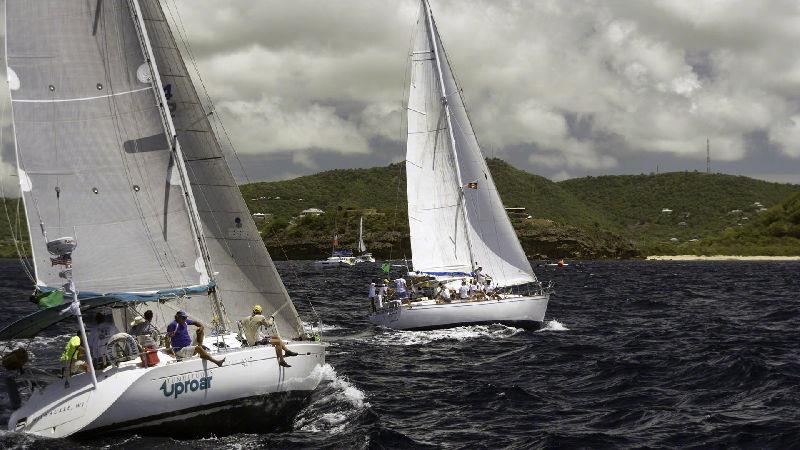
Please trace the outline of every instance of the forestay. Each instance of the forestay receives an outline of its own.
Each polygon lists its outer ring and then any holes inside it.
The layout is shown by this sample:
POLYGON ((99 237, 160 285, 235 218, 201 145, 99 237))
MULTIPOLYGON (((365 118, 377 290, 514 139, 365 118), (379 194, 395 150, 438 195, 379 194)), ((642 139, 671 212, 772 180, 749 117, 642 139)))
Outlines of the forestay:
POLYGON ((423 272, 469 271, 480 265, 501 287, 537 281, 513 229, 480 149, 457 84, 433 19, 428 20, 428 4, 423 0, 414 40, 408 112, 408 140, 407 157, 409 212, 414 269, 423 272), (441 81, 436 65, 438 56, 441 69, 441 81), (451 114, 448 121, 443 98, 451 114), (455 167, 457 163, 461 179, 455 167))
POLYGON ((219 297, 229 318, 235 321, 249 314, 254 304, 262 305, 266 314, 276 313, 276 323, 281 334, 287 336, 297 336, 302 329, 301 322, 248 210, 224 157, 205 110, 194 87, 164 13, 156 0, 140 0, 149 38, 152 44, 177 136, 184 158, 199 214, 219 297))
POLYGON ((99 292, 148 291, 207 283, 205 267, 195 264, 200 254, 191 230, 183 189, 174 175, 169 144, 162 125, 142 52, 126 1, 44 0, 7 0, 6 5, 7 68, 13 110, 19 179, 24 199, 38 286, 60 287, 64 282, 58 275, 60 267, 52 265, 45 244, 47 240, 72 235, 79 243, 73 255, 75 283, 82 289, 99 292))

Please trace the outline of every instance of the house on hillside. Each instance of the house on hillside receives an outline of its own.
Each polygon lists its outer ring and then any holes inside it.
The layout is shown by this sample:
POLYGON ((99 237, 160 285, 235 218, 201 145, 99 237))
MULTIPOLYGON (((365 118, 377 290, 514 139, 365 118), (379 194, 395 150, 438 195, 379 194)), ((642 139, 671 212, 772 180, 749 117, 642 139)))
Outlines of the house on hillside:
POLYGON ((663 208, 661 211, 661 213, 667 214, 671 214, 673 211, 671 209, 667 208, 663 208))
POLYGON ((509 217, 516 218, 526 218, 530 217, 526 212, 526 208, 524 207, 506 207, 505 209, 509 217))
POLYGON ((273 216, 273 214, 267 213, 253 213, 252 216, 254 220, 258 221, 271 220, 273 216))
POLYGON ((316 208, 310 208, 303 210, 299 215, 300 217, 313 216, 319 216, 325 213, 324 212, 324 211, 320 209, 316 208))

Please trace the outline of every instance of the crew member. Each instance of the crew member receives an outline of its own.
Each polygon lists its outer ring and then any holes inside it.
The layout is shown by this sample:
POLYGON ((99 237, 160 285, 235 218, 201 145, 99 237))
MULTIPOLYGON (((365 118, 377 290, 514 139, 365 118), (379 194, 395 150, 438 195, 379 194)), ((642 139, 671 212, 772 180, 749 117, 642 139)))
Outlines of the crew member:
POLYGON ((462 280, 462 283, 458 291, 459 297, 462 301, 468 299, 469 293, 469 289, 466 283, 466 280, 462 280))
POLYGON ((71 337, 67 343, 63 352, 60 358, 62 365, 62 378, 71 376, 78 371, 85 371, 87 367, 86 363, 80 360, 86 353, 81 341, 80 332, 77 332, 75 336, 71 337))
POLYGON ((218 360, 214 358, 203 348, 202 344, 204 333, 204 326, 201 322, 188 319, 188 315, 185 311, 181 310, 175 314, 175 320, 167 326, 166 341, 166 347, 171 349, 172 353, 180 360, 197 355, 202 359, 215 363, 219 367, 223 365, 225 358, 218 360), (189 325, 197 327, 196 336, 197 344, 193 346, 188 330, 189 325))
POLYGON ((95 324, 88 330, 88 345, 91 355, 96 367, 99 368, 106 366, 106 349, 110 337, 120 332, 114 324, 114 323, 106 319, 105 315, 100 311, 95 314, 95 324))
POLYGON ((272 344, 276 350, 276 355, 281 366, 286 367, 292 367, 284 361, 284 356, 297 356, 297 353, 289 350, 279 336, 275 327, 274 316, 266 317, 262 314, 263 310, 260 305, 254 305, 251 315, 241 320, 240 323, 245 332, 246 341, 249 346, 272 344), (262 327, 265 328, 271 328, 273 332, 267 337, 263 337, 259 336, 262 327))
POLYGON ((378 288, 377 299, 378 307, 379 309, 383 308, 383 300, 387 298, 389 279, 384 279, 382 283, 378 288))
POLYGON ((373 281, 372 283, 371 281, 368 293, 368 297, 370 301, 370 304, 372 312, 376 312, 376 285, 373 281))

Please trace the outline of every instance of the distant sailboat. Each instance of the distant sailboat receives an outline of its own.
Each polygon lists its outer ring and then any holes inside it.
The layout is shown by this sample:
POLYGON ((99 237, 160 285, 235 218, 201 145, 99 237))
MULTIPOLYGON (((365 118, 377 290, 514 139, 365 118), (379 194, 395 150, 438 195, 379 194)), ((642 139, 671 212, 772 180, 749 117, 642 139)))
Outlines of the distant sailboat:
POLYGON ((364 242, 363 237, 363 216, 361 216, 359 224, 358 249, 358 253, 356 256, 356 263, 371 262, 375 262, 375 260, 371 253, 367 253, 367 248, 364 242))
POLYGON ((163 331, 179 309, 205 324, 208 352, 225 362, 220 368, 196 357, 181 359, 161 348, 142 355, 130 335, 121 333, 95 355, 85 360, 89 370, 62 379, 42 371, 20 371, 24 389, 13 389, 13 398, 21 400, 11 415, 7 429, 55 438, 133 430, 140 433, 229 433, 245 426, 245 416, 257 420, 257 431, 292 417, 319 384, 326 350, 307 333, 267 251, 224 158, 158 0, 6 0, 6 51, 20 185, 28 219, 36 292, 58 301, 1 329, 0 340, 25 340, 62 321, 106 310, 119 331, 128 331, 131 320, 147 309, 154 311, 153 325, 163 331), (276 330, 299 355, 291 359, 291 367, 280 367, 274 346, 244 347, 237 337, 236 320, 248 315, 256 303, 274 317, 276 330))
POLYGON ((550 294, 549 287, 543 287, 537 280, 512 227, 479 147, 459 89, 443 47, 427 1, 422 0, 411 56, 411 76, 407 109, 408 127, 406 163, 408 208, 413 267, 416 272, 408 273, 417 296, 412 302, 396 300, 383 303, 385 307, 369 316, 374 324, 397 329, 429 329, 480 323, 502 323, 527 327, 541 326, 550 294), (441 283, 451 288, 458 288, 471 277, 491 278, 495 291, 490 295, 478 295, 465 298, 435 299, 432 290, 441 283))
POLYGON ((337 249, 338 243, 338 234, 334 234, 331 244, 332 244, 331 256, 323 260, 318 260, 313 263, 316 268, 327 268, 346 267, 353 266, 357 262, 352 250, 341 249, 337 249))

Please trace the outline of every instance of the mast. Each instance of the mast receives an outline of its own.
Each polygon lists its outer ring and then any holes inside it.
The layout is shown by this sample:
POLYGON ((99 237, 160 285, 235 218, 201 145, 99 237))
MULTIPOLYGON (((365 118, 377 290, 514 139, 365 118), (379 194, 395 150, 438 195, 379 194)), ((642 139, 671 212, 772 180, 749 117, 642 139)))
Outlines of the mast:
MULTIPOLYGON (((444 107, 447 121, 447 125, 455 166, 457 180, 459 184, 459 201, 465 228, 468 224, 468 216, 467 214, 464 191, 464 184, 461 173, 456 145, 455 136, 453 132, 452 121, 445 85, 434 25, 431 11, 427 0, 422 0, 423 7, 425 11, 427 19, 427 23, 433 49, 442 96, 441 101, 444 107)), ((474 258, 469 230, 465 229, 465 233, 467 241, 470 257, 470 266, 474 271, 474 258)))
MULTIPOLYGON (((144 21, 139 0, 128 0, 134 22, 147 63, 150 70, 151 80, 154 85, 154 91, 165 130, 170 138, 171 148, 184 193, 184 200, 189 212, 189 217, 195 239, 202 258, 209 281, 214 281, 214 274, 210 259, 210 254, 203 233, 201 221, 197 208, 195 198, 189 181, 181 147, 177 136, 177 132, 168 109, 166 107, 167 101, 160 75, 155 59, 153 50, 144 21)), ((223 308, 215 290, 211 290, 211 295, 216 312, 220 324, 224 325, 223 308)))

